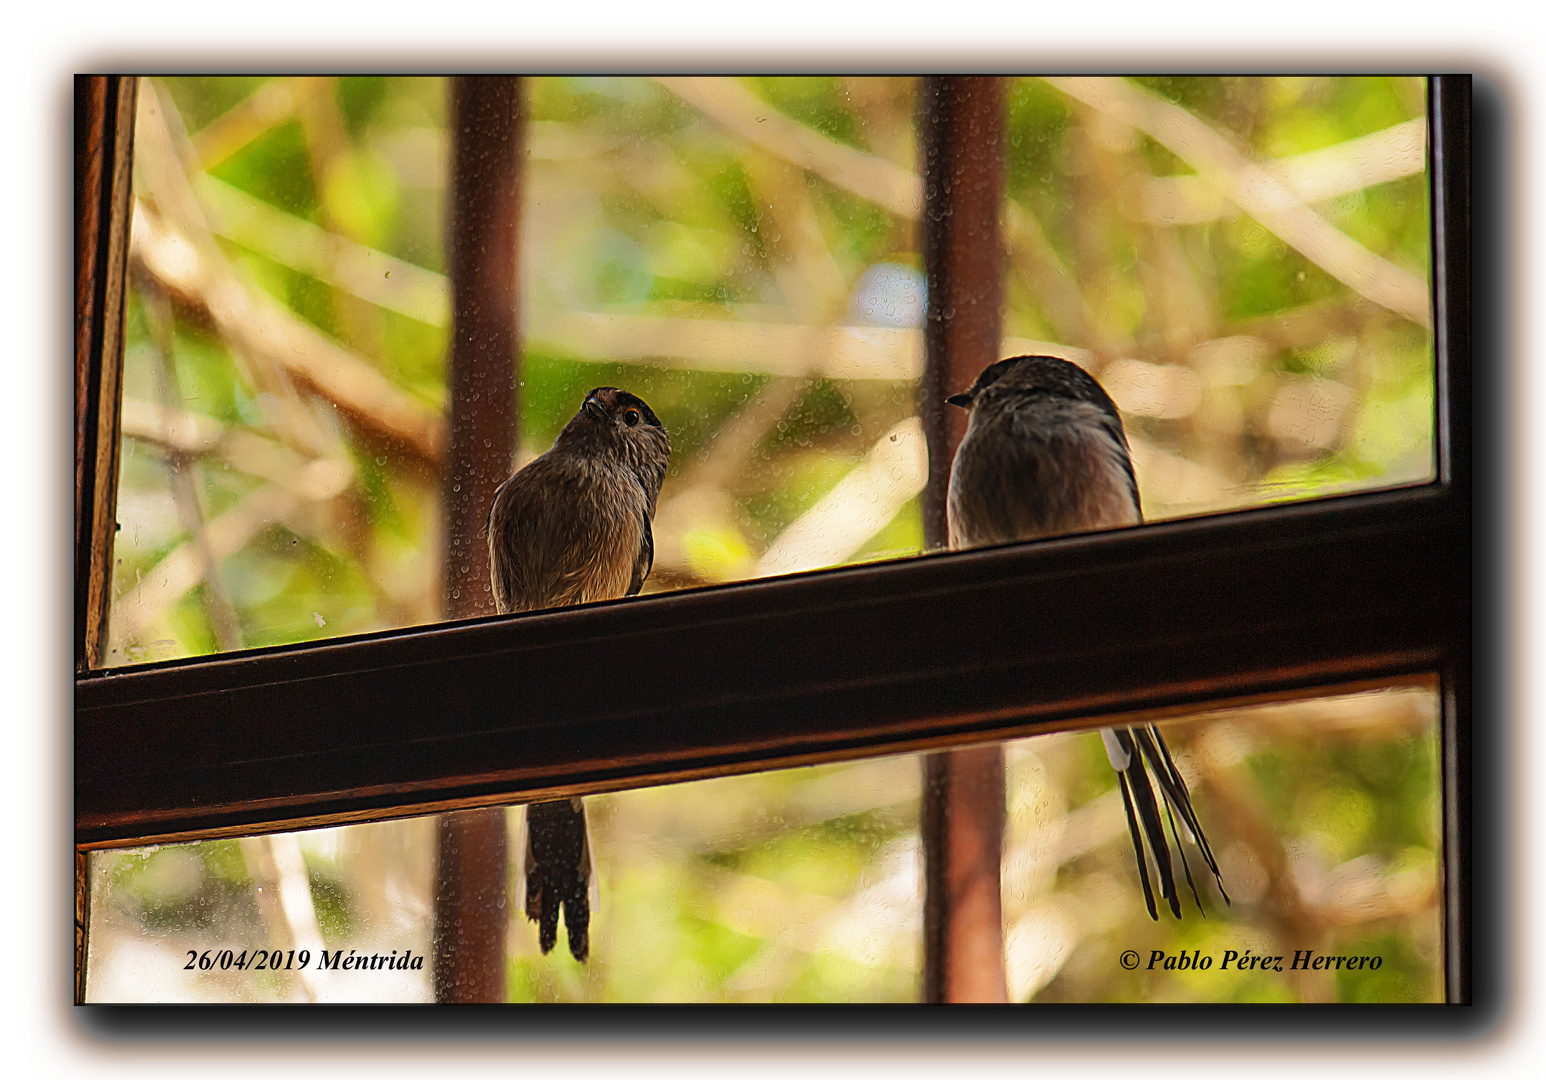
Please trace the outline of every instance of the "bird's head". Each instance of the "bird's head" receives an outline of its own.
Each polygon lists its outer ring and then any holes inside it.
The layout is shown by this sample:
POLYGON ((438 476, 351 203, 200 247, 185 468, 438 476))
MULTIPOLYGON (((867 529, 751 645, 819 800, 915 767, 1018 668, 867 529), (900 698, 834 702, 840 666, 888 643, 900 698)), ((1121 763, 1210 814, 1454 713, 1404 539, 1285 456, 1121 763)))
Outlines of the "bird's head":
POLYGON ((613 387, 598 387, 588 393, 578 412, 565 427, 559 438, 559 443, 584 448, 588 451, 614 454, 622 458, 638 475, 652 501, 664 478, 670 455, 669 437, 661 422, 647 403, 633 393, 613 387))
POLYGON ((1039 395, 1091 403, 1107 413, 1120 424, 1120 415, 1114 403, 1097 381, 1076 364, 1061 358, 1042 355, 1028 355, 1001 360, 985 368, 967 390, 945 399, 950 404, 971 410, 984 403, 1005 398, 1039 395))

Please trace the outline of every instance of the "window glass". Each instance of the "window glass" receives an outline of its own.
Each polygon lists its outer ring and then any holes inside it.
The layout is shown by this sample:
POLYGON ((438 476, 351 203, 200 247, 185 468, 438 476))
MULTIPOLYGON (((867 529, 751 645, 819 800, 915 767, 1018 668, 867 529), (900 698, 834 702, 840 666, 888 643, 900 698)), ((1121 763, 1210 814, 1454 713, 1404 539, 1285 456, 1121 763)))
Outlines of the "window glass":
MULTIPOLYGON (((118 536, 106 662, 113 666, 422 624, 442 619, 440 471, 449 311, 446 265, 447 83, 436 78, 174 78, 142 81, 136 143, 118 536)), ((912 78, 529 78, 522 222, 518 466, 545 451, 591 387, 614 384, 643 396, 668 428, 674 451, 656 517, 652 592, 918 553, 926 453, 916 410, 924 308, 912 78)), ((1411 77, 1206 78, 1014 80, 1007 85, 1005 354, 1057 353, 1089 368, 1123 409, 1148 520, 1432 478, 1433 382, 1424 81, 1411 77)))
POLYGON ((1184 917, 1174 920, 1160 903, 1160 920, 1152 921, 1145 910, 1120 797, 1099 738, 1079 732, 1007 743, 1008 810, 1003 878, 1006 980, 1011 1001, 1326 1002, 1443 1001, 1441 818, 1436 694, 1426 689, 1403 689, 1217 713, 1161 724, 1217 860, 1232 903, 1223 904, 1195 847, 1185 847, 1206 917, 1202 918, 1178 870, 1184 917), (1334 957, 1369 957, 1350 971, 1334 957), (1284 957, 1267 972, 1251 959, 1284 957), (1131 970, 1121 958, 1129 950, 1138 957, 1131 970))
POLYGON ((1122 410, 1148 520, 1432 479, 1435 375, 1431 305, 1431 231, 1427 167, 1426 80, 1413 77, 1163 77, 1124 80, 1069 78, 1015 80, 1010 91, 1009 198, 1004 220, 1011 253, 1007 285, 1005 355, 1045 350, 1074 360, 1094 373, 1122 410))
MULTIPOLYGON (((1192 853, 1204 917, 1183 887, 1184 918, 1151 921, 1144 909, 1119 793, 1098 736, 1086 731, 1006 743, 1006 829, 1002 872, 1003 958, 1011 1001, 1416 1002, 1443 998, 1437 694, 1421 685, 1166 720, 1163 730, 1219 862, 1232 903, 1225 906, 1192 853), (1241 957, 1284 957, 1267 972, 1241 957)), ((592 797, 588 805, 599 884, 587 964, 558 949, 544 958, 533 925, 508 901, 506 998, 528 1001, 917 1001, 921 978, 922 868, 918 827, 920 759, 905 756, 680 784, 592 797)), ((92 853, 87 995, 90 1001, 429 1001, 435 846, 434 819, 421 818, 266 837, 92 853), (376 955, 403 966, 345 967, 343 959, 376 955), (283 957, 279 972, 266 970, 273 949, 283 957), (324 950, 338 966, 320 967, 324 950)), ((521 810, 507 815, 512 841, 519 835, 521 810)))

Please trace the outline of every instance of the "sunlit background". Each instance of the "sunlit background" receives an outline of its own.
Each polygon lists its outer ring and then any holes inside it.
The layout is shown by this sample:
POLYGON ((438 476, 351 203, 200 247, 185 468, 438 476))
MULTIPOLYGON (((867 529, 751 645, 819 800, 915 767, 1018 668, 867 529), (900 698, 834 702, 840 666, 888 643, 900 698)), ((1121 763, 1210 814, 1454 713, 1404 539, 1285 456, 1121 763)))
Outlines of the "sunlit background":
MULTIPOLYGON (((137 122, 120 496, 106 664, 116 666, 417 625, 442 619, 439 482, 445 440, 447 85, 439 78, 144 79, 137 122)), ((914 79, 553 77, 527 79, 517 464, 544 451, 591 386, 616 384, 644 396, 670 430, 674 453, 655 525, 656 563, 646 593, 919 553, 926 458, 916 409, 925 293, 918 239, 914 79)), ((1414 78, 1011 79, 1004 354, 1052 352, 1088 367, 1122 408, 1150 521, 1432 479, 1434 379, 1424 81, 1414 78)), ((1410 688, 1181 720, 1165 728, 1220 858, 1233 906, 1204 888, 1205 917, 1152 924, 1144 912, 1113 772, 1089 733, 1009 743, 1009 829, 1003 869, 1006 974, 1013 1001, 1425 1001, 1442 999, 1436 695, 1410 688), (1120 951, 1185 948, 1378 953, 1379 971, 1239 975, 1123 971, 1120 951)), ((589 800, 602 888, 590 964, 538 954, 531 925, 509 910, 510 1000, 911 1001, 920 993, 921 915, 917 758, 901 757, 648 789, 589 800)), ((433 819, 92 855, 91 1000, 430 1000, 429 971, 268 975, 183 969, 187 950, 319 947, 429 954, 433 819)))
MULTIPOLYGON (((107 661, 109 666, 417 625, 441 619, 438 476, 443 452, 448 305, 445 272, 446 84, 437 78, 173 78, 142 81, 137 132, 119 520, 107 661)), ((913 80, 905 78, 529 78, 522 228, 518 463, 544 451, 590 387, 613 383, 641 394, 665 421, 675 450, 655 525, 656 561, 646 592, 918 553, 926 459, 916 405, 925 294, 919 250, 913 80)), ((1434 376, 1424 82, 1417 78, 1012 79, 1009 91, 1005 355, 1035 351, 1065 355, 1093 371, 1124 410, 1146 516, 1152 520, 1431 478, 1434 376)))

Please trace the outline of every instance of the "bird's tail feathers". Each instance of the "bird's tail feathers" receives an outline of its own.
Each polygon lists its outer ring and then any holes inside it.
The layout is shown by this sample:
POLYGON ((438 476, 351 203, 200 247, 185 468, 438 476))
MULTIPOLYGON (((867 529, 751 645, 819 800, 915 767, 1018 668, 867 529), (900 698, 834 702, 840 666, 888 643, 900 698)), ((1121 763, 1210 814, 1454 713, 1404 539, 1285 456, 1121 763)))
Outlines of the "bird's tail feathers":
MULTIPOLYGON (((1165 794, 1167 802, 1181 818, 1188 835, 1201 853, 1226 904, 1231 902, 1222 882, 1222 876, 1214 854, 1194 809, 1186 783, 1176 766, 1168 747, 1158 730, 1151 724, 1145 728, 1134 729, 1135 737, 1149 761, 1165 794)), ((1179 836, 1176 845, 1181 846, 1179 836)))
POLYGON ((1127 783, 1125 789, 1135 810, 1155 866, 1160 894, 1167 902, 1174 916, 1180 918, 1181 912, 1175 882, 1168 840, 1165 835, 1157 801, 1140 753, 1136 752, 1133 743, 1133 732, 1129 729, 1117 731, 1118 740, 1129 753, 1130 758, 1126 774, 1127 783))
POLYGON ((1127 778, 1125 772, 1117 772, 1118 780, 1122 792, 1127 823, 1134 848, 1137 855, 1137 867, 1148 911, 1152 918, 1157 920, 1158 916, 1144 855, 1143 840, 1135 817, 1133 801, 1128 786, 1127 778))
POLYGON ((1158 730, 1152 724, 1139 727, 1107 729, 1101 732, 1112 764, 1118 773, 1126 815, 1150 918, 1159 918, 1147 868, 1149 859, 1153 860, 1160 893, 1177 919, 1182 915, 1165 828, 1159 814, 1162 803, 1186 881, 1200 912, 1202 907, 1182 841, 1181 830, 1197 845, 1227 905, 1230 901, 1215 858, 1195 812, 1186 784, 1158 730), (1148 775, 1151 770, 1162 797, 1156 800, 1148 775))
POLYGON ((527 807, 522 852, 524 879, 524 909, 528 918, 538 923, 539 945, 545 955, 556 945, 560 912, 566 926, 570 951, 576 960, 585 961, 588 955, 590 918, 594 881, 588 825, 581 799, 569 799, 531 804, 527 807))

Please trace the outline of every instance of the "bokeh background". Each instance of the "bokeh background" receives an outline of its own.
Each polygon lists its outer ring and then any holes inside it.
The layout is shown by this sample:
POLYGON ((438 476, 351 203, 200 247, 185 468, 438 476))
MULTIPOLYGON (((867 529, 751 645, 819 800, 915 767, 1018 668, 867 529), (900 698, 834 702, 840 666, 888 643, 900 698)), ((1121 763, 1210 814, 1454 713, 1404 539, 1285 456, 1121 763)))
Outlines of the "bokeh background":
MULTIPOLYGON (((144 80, 137 133, 119 520, 107 660, 111 666, 416 625, 441 619, 439 505, 449 301, 445 275, 446 83, 436 78, 188 78, 144 80)), ((522 227, 518 464, 544 451, 591 387, 612 383, 640 393, 665 421, 675 452, 655 525, 657 559, 648 592, 918 553, 926 460, 916 406, 925 295, 918 245, 914 80, 903 78, 548 78, 529 79, 522 227)), ((1433 475, 1434 377, 1424 82, 1416 77, 1012 80, 1009 93, 1005 356, 1037 350, 1069 357, 1095 373, 1124 411, 1149 520, 1426 480, 1433 475), (1281 197, 1254 217, 1229 200, 1259 204, 1265 174, 1281 197)))
MULTIPOLYGON (((136 146, 120 498, 107 663, 116 666, 425 624, 442 619, 439 497, 449 305, 444 263, 447 85, 432 78, 181 78, 142 80, 136 146)), ((674 452, 655 527, 657 556, 647 593, 919 553, 925 456, 916 405, 924 309, 911 78, 530 78, 521 240, 519 464, 544 451, 591 386, 622 385, 649 400, 670 431, 674 452)), ((1005 354, 1053 352, 1094 372, 1124 411, 1148 520, 1426 481, 1433 476, 1434 386, 1425 84, 1418 78, 1171 78, 1010 81, 1005 354)), ((1441 999, 1437 697, 1430 687, 1405 687, 1167 722, 1235 903, 1204 890, 1205 917, 1152 924, 1143 910, 1113 775, 1093 734, 1069 734, 1008 743, 1010 825, 1003 872, 1006 968, 1015 1001, 1428 1001, 1441 999), (1376 972, 1253 974, 1123 972, 1119 951, 1181 948, 1378 953, 1376 972)), ((591 964, 538 955, 530 925, 510 911, 510 1000, 916 1001, 922 952, 917 758, 897 757, 597 796, 590 803, 603 889, 591 964)), ((91 1000, 429 1000, 428 972, 269 976, 182 970, 188 948, 337 947, 428 955, 433 819, 92 855, 91 1000)))

